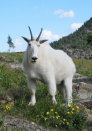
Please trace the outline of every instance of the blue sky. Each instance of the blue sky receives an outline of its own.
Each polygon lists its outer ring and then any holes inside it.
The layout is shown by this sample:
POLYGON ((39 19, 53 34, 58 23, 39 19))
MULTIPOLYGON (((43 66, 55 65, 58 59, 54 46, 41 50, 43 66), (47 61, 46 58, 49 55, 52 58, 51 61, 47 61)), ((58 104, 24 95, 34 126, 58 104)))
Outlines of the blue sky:
POLYGON ((77 29, 86 21, 90 19, 91 16, 92 18, 92 0, 14 0, 16 1, 10 0, 0 0, 0 52, 8 51, 8 47, 7 40, 8 35, 10 35, 15 45, 15 49, 11 51, 25 51, 26 49, 27 44, 22 40, 21 36, 25 36, 30 38, 29 32, 28 30, 28 26, 30 26, 35 37, 39 34, 39 33, 42 26, 43 30, 42 38, 45 38, 49 40, 48 42, 50 42, 58 39, 71 33, 77 29))

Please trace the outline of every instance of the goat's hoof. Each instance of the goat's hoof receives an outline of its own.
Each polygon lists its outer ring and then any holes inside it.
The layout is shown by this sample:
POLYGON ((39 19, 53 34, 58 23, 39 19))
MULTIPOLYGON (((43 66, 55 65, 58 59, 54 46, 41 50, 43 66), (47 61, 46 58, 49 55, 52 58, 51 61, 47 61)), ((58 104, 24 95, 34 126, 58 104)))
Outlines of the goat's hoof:
POLYGON ((72 101, 68 101, 68 107, 71 107, 73 105, 72 101))
POLYGON ((57 105, 57 101, 55 99, 53 102, 54 105, 57 105))
POLYGON ((35 104, 35 102, 29 102, 28 106, 34 106, 35 104))

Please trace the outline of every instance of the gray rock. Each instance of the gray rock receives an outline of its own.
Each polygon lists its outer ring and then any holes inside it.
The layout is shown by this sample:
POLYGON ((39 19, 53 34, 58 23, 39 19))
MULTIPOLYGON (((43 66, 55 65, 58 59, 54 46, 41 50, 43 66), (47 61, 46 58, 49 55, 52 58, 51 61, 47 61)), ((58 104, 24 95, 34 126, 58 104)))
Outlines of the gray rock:
POLYGON ((41 126, 40 126, 34 122, 31 122, 27 120, 19 118, 20 117, 6 116, 3 118, 4 126, 5 127, 7 128, 7 131, 12 131, 12 129, 15 129, 17 131, 17 130, 24 131, 51 131, 48 129, 46 129, 41 126))
POLYGON ((75 83, 77 83, 84 82, 88 84, 92 84, 92 77, 83 76, 83 77, 74 78, 73 81, 75 83))
POLYGON ((6 56, 0 56, 0 60, 6 62, 13 62, 6 56))

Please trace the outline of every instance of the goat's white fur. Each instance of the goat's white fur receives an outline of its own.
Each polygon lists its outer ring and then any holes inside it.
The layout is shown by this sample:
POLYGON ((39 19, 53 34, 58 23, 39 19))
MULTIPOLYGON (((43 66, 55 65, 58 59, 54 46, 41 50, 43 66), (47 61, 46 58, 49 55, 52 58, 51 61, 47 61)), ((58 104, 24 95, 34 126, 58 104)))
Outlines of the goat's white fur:
MULTIPOLYGON (((60 50, 56 50, 54 49, 48 44, 46 42, 42 44, 39 43, 39 41, 33 40, 34 41, 30 41, 31 46, 31 48, 29 44, 25 53, 23 61, 24 71, 26 72, 27 78, 28 86, 32 93, 30 103, 29 101, 29 105, 35 105, 36 101, 35 95, 36 91, 36 80, 40 80, 47 84, 49 92, 52 97, 52 100, 53 104, 56 104, 57 102, 55 98, 56 92, 57 88, 56 90, 57 85, 61 83, 63 81, 65 87, 64 89, 66 92, 68 103, 68 105, 70 105, 72 101, 72 83, 73 75, 74 75, 76 70, 75 67, 75 66, 72 60, 64 51, 60 50), (32 57, 36 57, 38 58, 35 63, 32 61, 32 57), (39 46, 41 47, 38 47, 39 46)), ((62 89, 62 86, 61 87, 62 89)))

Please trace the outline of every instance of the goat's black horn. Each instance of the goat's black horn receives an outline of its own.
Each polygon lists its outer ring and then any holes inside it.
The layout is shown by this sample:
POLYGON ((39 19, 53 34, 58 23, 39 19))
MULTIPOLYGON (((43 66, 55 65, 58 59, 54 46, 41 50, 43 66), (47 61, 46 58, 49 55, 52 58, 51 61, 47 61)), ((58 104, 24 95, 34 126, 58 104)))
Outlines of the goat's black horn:
POLYGON ((37 41, 39 41, 41 34, 43 29, 41 27, 41 30, 36 40, 37 41))
POLYGON ((32 32, 30 27, 28 26, 30 32, 31 38, 31 42, 33 39, 33 37, 32 32))

